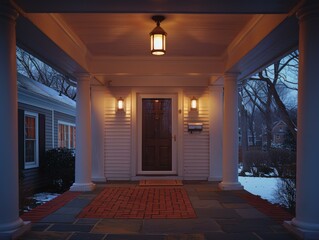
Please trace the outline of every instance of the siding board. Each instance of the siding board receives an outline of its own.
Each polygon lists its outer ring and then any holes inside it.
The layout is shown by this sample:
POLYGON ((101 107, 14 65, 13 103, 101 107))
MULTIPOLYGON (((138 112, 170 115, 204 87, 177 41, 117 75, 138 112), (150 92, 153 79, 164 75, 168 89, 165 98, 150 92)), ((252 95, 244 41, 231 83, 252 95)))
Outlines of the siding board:
POLYGON ((184 144, 183 148, 184 154, 184 167, 183 171, 184 179, 199 180, 207 180, 209 173, 209 113, 208 104, 209 94, 207 88, 194 88, 192 89, 184 89, 184 116, 183 123, 184 125, 183 130, 184 144), (203 131, 190 133, 188 131, 187 124, 190 122, 198 122, 203 123, 203 131), (195 95, 198 100, 198 112, 190 112, 190 98, 195 95))
POLYGON ((105 169, 104 169, 106 178, 110 180, 126 180, 130 179, 131 171, 131 107, 130 96, 129 92, 118 91, 116 89, 111 92, 107 92, 105 97, 104 122, 104 153, 105 169), (125 112, 116 112, 115 108, 116 104, 115 100, 121 96, 121 97, 125 96, 125 112))

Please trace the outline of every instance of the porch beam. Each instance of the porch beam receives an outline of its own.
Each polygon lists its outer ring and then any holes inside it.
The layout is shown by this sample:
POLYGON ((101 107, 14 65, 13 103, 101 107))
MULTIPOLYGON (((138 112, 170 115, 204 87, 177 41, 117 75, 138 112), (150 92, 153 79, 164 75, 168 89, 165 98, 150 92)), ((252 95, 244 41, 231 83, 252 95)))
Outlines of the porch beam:
POLYGON ((224 75, 224 108, 223 131, 223 144, 222 148, 223 168, 222 172, 223 176, 222 182, 218 186, 223 190, 239 190, 244 188, 238 181, 238 93, 237 80, 238 74, 234 73, 228 73, 224 75))
POLYGON ((0 4, 0 30, 1 28, 0 40, 0 107, 2 114, 0 121, 0 133, 1 131, 0 146, 1 159, 0 164, 0 190, 1 194, 0 215, 0 239, 10 239, 18 236, 30 228, 30 222, 23 222, 19 215, 19 178, 18 173, 19 169, 18 162, 18 122, 17 85, 16 54, 16 37, 15 26, 18 15, 16 11, 9 3, 9 1, 2 1, 0 4))
POLYGON ((80 74, 77 78, 76 116, 76 145, 75 168, 75 180, 74 184, 70 188, 71 191, 91 191, 95 189, 95 184, 93 184, 91 178, 92 174, 91 133, 91 109, 90 86, 90 75, 86 74, 80 74))
POLYGON ((298 123, 297 146, 297 164, 296 217, 290 222, 285 223, 286 227, 299 235, 302 239, 319 239, 319 217, 318 204, 319 200, 318 179, 319 160, 318 162, 319 151, 317 138, 319 133, 319 103, 318 99, 319 85, 319 70, 318 66, 319 58, 319 3, 315 1, 309 0, 307 5, 301 8, 297 14, 299 21, 300 28, 299 33, 299 65, 298 88, 298 111, 297 115, 298 123))
POLYGON ((24 11, 37 13, 42 12, 57 12, 100 13, 153 13, 213 13, 217 14, 230 13, 240 13, 244 14, 251 13, 257 14, 268 13, 288 13, 298 1, 296 0, 288 0, 284 1, 280 0, 269 0, 265 1, 247 0, 217 0, 213 1, 209 0, 184 0, 182 5, 179 1, 170 1, 169 4, 165 4, 161 1, 137 0, 132 4, 131 0, 81 0, 83 1, 75 0, 62 1, 52 0, 41 1, 37 0, 14 0, 24 11))

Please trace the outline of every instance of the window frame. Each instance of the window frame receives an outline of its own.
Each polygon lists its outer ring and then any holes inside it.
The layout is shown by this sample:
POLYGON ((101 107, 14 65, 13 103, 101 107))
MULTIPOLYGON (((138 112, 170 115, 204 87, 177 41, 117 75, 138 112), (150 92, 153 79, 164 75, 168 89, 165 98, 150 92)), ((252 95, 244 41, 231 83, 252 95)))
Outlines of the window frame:
POLYGON ((71 127, 74 127, 76 132, 76 125, 73 123, 68 122, 64 121, 58 120, 58 125, 57 124, 58 132, 58 147, 61 148, 60 143, 61 141, 59 140, 60 134, 60 127, 58 126, 63 125, 68 127, 67 128, 69 138, 67 140, 66 148, 71 149, 75 149, 76 145, 76 141, 75 136, 73 141, 75 146, 72 146, 71 148, 71 127))
POLYGON ((39 167, 39 114, 37 113, 25 111, 24 116, 24 168, 27 169, 35 168, 39 167), (26 162, 26 142, 27 140, 25 130, 26 132, 26 127, 25 123, 26 117, 30 117, 35 118, 35 148, 34 161, 32 162, 26 162))

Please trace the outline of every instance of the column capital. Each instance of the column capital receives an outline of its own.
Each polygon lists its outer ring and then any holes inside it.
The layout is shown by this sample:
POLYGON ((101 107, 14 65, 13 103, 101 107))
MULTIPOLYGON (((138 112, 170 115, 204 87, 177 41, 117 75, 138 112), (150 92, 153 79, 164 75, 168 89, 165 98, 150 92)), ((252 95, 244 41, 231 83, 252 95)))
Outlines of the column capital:
POLYGON ((88 73, 76 73, 74 74, 78 82, 79 81, 90 81, 92 79, 92 75, 88 73))
POLYGON ((224 72, 223 78, 224 76, 224 80, 232 79, 237 80, 240 73, 238 72, 226 72, 225 74, 224 72))
POLYGON ((210 91, 219 92, 223 91, 224 86, 222 85, 209 85, 208 87, 210 91))
POLYGON ((312 17, 318 17, 319 15, 319 2, 314 0, 307 0, 309 1, 305 1, 305 2, 296 13, 296 15, 299 20, 299 21, 303 21, 305 18, 312 17))
POLYGON ((10 1, 6 1, 2 2, 1 0, 0 5, 0 17, 5 17, 10 19, 11 20, 15 21, 19 15, 17 10, 16 9, 12 4, 10 1))

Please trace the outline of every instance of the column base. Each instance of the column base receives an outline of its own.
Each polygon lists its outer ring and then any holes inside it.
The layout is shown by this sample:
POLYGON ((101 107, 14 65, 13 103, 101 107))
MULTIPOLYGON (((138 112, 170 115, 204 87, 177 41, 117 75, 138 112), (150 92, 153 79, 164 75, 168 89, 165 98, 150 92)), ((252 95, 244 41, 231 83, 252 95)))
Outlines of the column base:
POLYGON ((220 184, 218 185, 221 190, 241 190, 245 188, 238 182, 220 182, 222 183, 218 183, 220 184))
POLYGON ((86 191, 93 191, 95 189, 96 185, 93 183, 75 183, 70 187, 70 191, 81 191, 79 192, 86 191))
POLYGON ((217 182, 221 182, 222 180, 222 176, 210 176, 209 178, 208 176, 208 181, 212 181, 215 182, 213 181, 217 182))
POLYGON ((92 177, 92 181, 95 182, 104 183, 108 180, 104 177, 92 177))
POLYGON ((291 221, 285 221, 284 224, 283 224, 286 229, 297 236, 302 239, 319 239, 319 225, 317 224, 310 224, 304 223, 297 221, 295 218, 291 221))
MULTIPOLYGON (((0 225, 1 230, 0 233, 0 239, 7 240, 15 239, 19 237, 28 231, 32 230, 31 229, 31 223, 30 221, 26 221, 24 222, 19 218, 17 222, 18 224, 18 226, 17 227, 13 229, 10 227, 8 231, 2 229, 8 226, 2 226, 0 225)), ((13 224, 16 225, 16 223, 13 224)), ((11 223, 10 225, 12 225, 11 223)))

